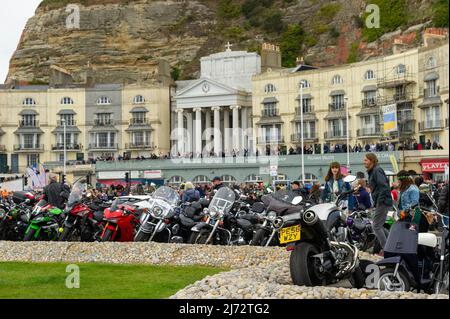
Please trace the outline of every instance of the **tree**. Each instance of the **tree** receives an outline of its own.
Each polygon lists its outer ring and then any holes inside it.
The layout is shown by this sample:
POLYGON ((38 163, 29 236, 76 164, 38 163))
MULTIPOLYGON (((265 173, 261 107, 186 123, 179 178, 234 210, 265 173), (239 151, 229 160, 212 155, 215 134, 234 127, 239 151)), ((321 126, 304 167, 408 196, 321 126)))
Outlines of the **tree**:
POLYGON ((304 40, 304 31, 301 25, 297 24, 298 25, 288 25, 286 30, 282 35, 280 48, 282 52, 282 63, 284 67, 296 67, 296 60, 300 52, 301 46, 304 40))

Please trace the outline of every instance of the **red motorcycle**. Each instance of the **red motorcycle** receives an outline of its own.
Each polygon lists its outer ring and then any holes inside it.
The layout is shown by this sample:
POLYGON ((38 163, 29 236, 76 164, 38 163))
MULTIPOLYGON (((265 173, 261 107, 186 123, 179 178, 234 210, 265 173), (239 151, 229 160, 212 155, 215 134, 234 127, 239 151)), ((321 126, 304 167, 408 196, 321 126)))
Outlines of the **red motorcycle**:
POLYGON ((104 220, 106 223, 101 237, 101 241, 106 242, 112 241, 123 242, 129 242, 134 240, 136 230, 139 225, 139 217, 142 211, 126 203, 118 205, 118 200, 117 198, 110 208, 105 209, 104 214, 104 220))

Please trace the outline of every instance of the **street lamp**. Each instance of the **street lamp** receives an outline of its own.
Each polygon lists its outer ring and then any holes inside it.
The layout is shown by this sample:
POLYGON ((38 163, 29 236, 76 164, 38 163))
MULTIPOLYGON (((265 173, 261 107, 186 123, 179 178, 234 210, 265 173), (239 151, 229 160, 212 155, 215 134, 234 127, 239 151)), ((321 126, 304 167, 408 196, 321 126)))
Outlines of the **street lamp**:
POLYGON ((350 153, 349 134, 349 112, 348 97, 345 97, 344 100, 345 100, 346 116, 346 138, 347 148, 346 146, 347 152, 347 168, 350 173, 350 153))
POLYGON ((301 159, 302 165, 301 163, 302 178, 302 182, 303 186, 305 183, 305 179, 304 160, 304 132, 303 113, 303 96, 304 80, 300 80, 300 118, 301 122, 300 126, 301 132, 301 159))
POLYGON ((66 161, 67 156, 66 151, 66 120, 64 119, 62 119, 61 122, 63 126, 63 146, 64 150, 63 157, 64 162, 63 165, 63 174, 65 177, 66 173, 66 161))

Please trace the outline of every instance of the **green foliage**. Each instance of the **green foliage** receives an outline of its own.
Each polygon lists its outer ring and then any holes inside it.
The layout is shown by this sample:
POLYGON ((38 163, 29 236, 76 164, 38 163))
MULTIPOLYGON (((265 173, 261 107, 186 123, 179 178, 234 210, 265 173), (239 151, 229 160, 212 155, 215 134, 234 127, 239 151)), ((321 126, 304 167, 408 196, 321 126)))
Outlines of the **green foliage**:
POLYGON ((328 31, 328 26, 319 22, 313 25, 313 31, 314 33, 319 35, 324 33, 328 31))
POLYGON ((435 0, 435 1, 432 6, 433 13, 432 20, 434 26, 437 27, 444 27, 449 28, 449 1, 447 0, 435 0))
POLYGON ((29 85, 49 85, 49 82, 44 81, 34 78, 33 80, 28 82, 29 85))
POLYGON ((244 31, 241 27, 237 26, 227 28, 224 32, 224 34, 227 38, 232 39, 237 41, 241 41, 245 39, 246 37, 244 31))
POLYGON ((357 27, 361 29, 363 28, 365 24, 364 19, 360 16, 354 15, 353 17, 353 21, 354 20, 357 27))
POLYGON ((171 78, 174 80, 172 81, 176 81, 180 78, 181 72, 180 68, 176 67, 173 67, 173 68, 171 72, 171 78))
POLYGON ((243 4, 242 3, 241 10, 244 16, 248 19, 250 19, 255 10, 260 6, 260 1, 258 0, 246 0, 243 4))
POLYGON ((263 25, 264 30, 269 33, 281 33, 284 29, 284 23, 282 19, 283 15, 281 11, 277 10, 269 10, 271 11, 267 11, 267 13, 264 17, 262 27, 263 25))
POLYGON ((239 5, 235 4, 233 0, 221 0, 219 1, 218 10, 218 14, 220 18, 225 19, 231 19, 238 18, 240 15, 241 11, 239 5))
POLYGON ((306 37, 305 41, 305 45, 309 47, 312 47, 316 45, 318 41, 317 42, 317 38, 311 35, 310 35, 306 37))
POLYGON ((378 5, 380 12, 380 28, 367 28, 365 21, 371 13, 365 13, 363 17, 364 23, 364 27, 362 31, 362 35, 364 40, 371 42, 376 40, 384 34, 390 32, 394 31, 398 28, 407 24, 408 20, 407 11, 408 11, 407 2, 406 0, 368 0, 365 2, 373 4, 378 5))
POLYGON ((359 46, 360 45, 356 42, 352 43, 350 48, 349 55, 347 61, 347 63, 353 63, 358 62, 359 54, 359 50, 358 52, 359 46))
POLYGON ((336 26, 334 26, 329 30, 330 34, 331 37, 336 39, 337 38, 340 36, 340 33, 336 26))
POLYGON ((304 38, 304 31, 301 25, 288 25, 285 32, 282 35, 281 39, 280 48, 282 52, 282 65, 285 67, 296 67, 296 60, 299 55, 304 38))
POLYGON ((341 9, 341 4, 335 3, 329 3, 331 4, 326 4, 322 6, 319 10, 317 14, 317 19, 326 24, 331 22, 335 16, 341 9))

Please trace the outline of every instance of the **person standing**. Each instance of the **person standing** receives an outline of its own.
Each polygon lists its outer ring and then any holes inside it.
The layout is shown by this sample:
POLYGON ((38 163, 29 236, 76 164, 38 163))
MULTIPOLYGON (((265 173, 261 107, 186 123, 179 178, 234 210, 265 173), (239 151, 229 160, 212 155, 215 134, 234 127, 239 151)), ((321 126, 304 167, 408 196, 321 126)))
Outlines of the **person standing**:
POLYGON ((344 183, 340 163, 336 162, 331 163, 331 164, 327 174, 325 178, 325 187, 322 193, 322 198, 321 198, 323 202, 329 202, 334 201, 341 192, 350 189, 350 185, 348 183, 344 183))
POLYGON ((364 165, 367 170, 369 180, 369 184, 375 209, 373 220, 373 226, 374 232, 382 248, 384 248, 387 240, 383 227, 385 223, 388 211, 393 205, 393 201, 389 185, 389 181, 383 169, 379 165, 377 156, 372 153, 365 154, 364 165))

